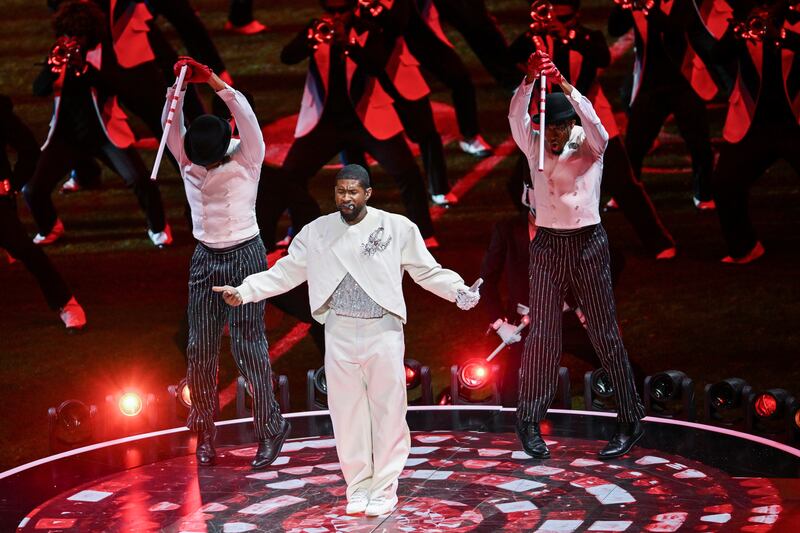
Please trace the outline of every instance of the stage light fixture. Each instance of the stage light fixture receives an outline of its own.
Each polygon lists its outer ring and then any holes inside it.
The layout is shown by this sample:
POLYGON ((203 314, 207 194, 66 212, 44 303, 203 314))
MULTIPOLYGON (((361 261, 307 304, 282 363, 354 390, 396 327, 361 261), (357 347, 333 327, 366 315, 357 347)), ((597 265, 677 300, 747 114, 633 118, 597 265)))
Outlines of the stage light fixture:
POLYGON ((704 391, 704 418, 706 422, 712 422, 730 426, 743 422, 745 418, 745 401, 751 393, 751 388, 746 381, 740 378, 732 377, 713 384, 706 384, 704 391))
POLYGON ((749 394, 746 428, 749 432, 766 434, 775 439, 789 441, 793 438, 796 417, 795 408, 796 404, 795 399, 787 390, 779 388, 772 388, 761 392, 749 394))
POLYGON ((124 416, 131 417, 135 417, 141 413, 143 406, 142 398, 136 392, 125 392, 120 397, 118 401, 118 406, 120 411, 124 416))
POLYGON ((687 420, 694 420, 695 416, 694 399, 694 385, 692 380, 683 372, 676 370, 668 370, 645 378, 644 385, 644 402, 647 413, 651 415, 668 418, 675 418, 687 420))
POLYGON ((417 361, 406 359, 404 362, 405 377, 406 383, 406 388, 409 390, 415 388, 421 382, 420 369, 421 365, 417 361))
POLYGON ((587 410, 598 411, 612 411, 616 410, 616 404, 614 398, 615 391, 611 379, 604 368, 599 368, 592 371, 587 371, 584 376, 584 405, 587 410))
POLYGON ((311 369, 307 371, 307 409, 310 411, 324 409, 328 409, 327 396, 327 385, 324 366, 315 370, 311 369))
POLYGON ((434 403, 433 398, 431 373, 429 368, 418 361, 414 359, 406 358, 404 361, 404 367, 406 383, 406 387, 408 392, 408 405, 431 405, 434 403), (419 389, 419 395, 416 394, 416 389, 419 389))
MULTIPOLYGON (((244 418, 252 415, 252 404, 253 390, 252 385, 241 374, 237 379, 236 402, 236 408, 237 418, 244 418)), ((288 377, 284 375, 276 376, 273 372, 272 377, 272 384, 273 392, 280 408, 281 412, 285 413, 290 411, 289 394, 289 386, 288 377)))
POLYGON ((87 405, 78 400, 71 399, 61 403, 58 408, 48 408, 48 420, 50 452, 56 453, 88 444, 94 440, 95 428, 95 418, 97 414, 97 408, 93 405, 87 405))
POLYGON ((176 396, 183 406, 187 408, 187 409, 191 407, 191 393, 187 382, 185 378, 179 382, 176 396))
POLYGON ((186 378, 182 378, 178 383, 167 387, 168 396, 172 400, 167 402, 165 407, 168 420, 174 420, 185 421, 191 406, 191 393, 186 378))
POLYGON ((481 359, 471 359, 464 363, 460 368, 458 374, 458 378, 461 385, 466 388, 472 390, 480 389, 486 385, 490 376, 490 369, 487 363, 481 359))
POLYGON ((774 393, 767 392, 757 395, 753 405, 756 415, 761 418, 771 420, 779 417, 781 412, 780 405, 774 393))
POLYGON ((453 404, 458 405, 481 404, 488 405, 501 405, 500 396, 496 377, 499 373, 499 366, 491 365, 481 358, 473 358, 466 361, 461 365, 452 365, 451 370, 451 384, 450 388, 453 404))
POLYGON ((106 395, 106 403, 102 413, 103 425, 103 438, 114 438, 152 431, 157 428, 159 416, 157 398, 153 393, 143 394, 135 390, 127 390, 116 395, 106 395))

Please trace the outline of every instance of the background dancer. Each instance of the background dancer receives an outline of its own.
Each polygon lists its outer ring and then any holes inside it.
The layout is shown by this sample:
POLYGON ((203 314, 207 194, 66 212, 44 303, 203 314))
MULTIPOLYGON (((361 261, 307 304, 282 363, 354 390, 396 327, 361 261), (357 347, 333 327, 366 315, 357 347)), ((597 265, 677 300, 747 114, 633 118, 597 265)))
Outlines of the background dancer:
POLYGON ((526 453, 537 459, 549 458, 549 450, 541 435, 539 424, 544 417, 555 393, 561 350, 562 312, 565 295, 569 289, 584 314, 590 338, 603 366, 612 380, 619 410, 617 429, 609 443, 599 454, 601 458, 613 458, 627 453, 644 433, 640 420, 644 415, 644 408, 635 389, 633 373, 618 329, 611 276, 608 240, 599 215, 599 198, 604 152, 608 142, 608 134, 587 98, 565 80, 546 53, 537 50, 528 60, 528 74, 511 99, 509 122, 514 139, 528 159, 532 174, 538 228, 530 249, 530 325, 522 360, 517 432, 526 453), (548 93, 546 104, 545 153, 538 153, 539 139, 532 128, 529 108, 534 80, 543 72, 551 82, 561 85, 563 93, 548 93), (537 171, 540 157, 544 157, 544 171, 537 171), (575 124, 578 117, 583 127, 575 124))

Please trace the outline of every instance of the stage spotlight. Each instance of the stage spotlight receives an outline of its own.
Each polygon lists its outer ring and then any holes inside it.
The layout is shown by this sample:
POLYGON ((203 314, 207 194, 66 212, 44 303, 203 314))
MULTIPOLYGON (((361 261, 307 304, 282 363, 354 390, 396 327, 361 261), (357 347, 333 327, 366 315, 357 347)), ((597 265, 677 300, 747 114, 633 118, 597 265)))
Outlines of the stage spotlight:
POLYGON ((459 369, 458 378, 461 385, 466 388, 472 390, 476 390, 485 386, 488 382, 490 375, 490 368, 484 360, 480 359, 471 359, 463 364, 459 369))
POLYGON ((600 411, 612 411, 616 410, 616 404, 614 400, 614 388, 609 375, 603 368, 599 368, 592 371, 587 371, 584 376, 584 405, 587 410, 600 411))
POLYGON ((136 391, 130 390, 118 394, 106 396, 106 403, 102 415, 104 421, 103 432, 103 438, 108 439, 142 433, 155 430, 158 424, 159 417, 157 399, 153 393, 143 394, 136 391))
POLYGON ((420 374, 421 364, 415 360, 409 359, 405 359, 404 364, 406 386, 409 391, 419 385, 421 378, 420 374))
POLYGON ((645 378, 644 385, 644 402, 647 413, 656 416, 689 420, 694 420, 695 416, 694 401, 694 388, 693 381, 682 372, 677 370, 669 370, 645 378))
POLYGON ((795 408, 795 400, 786 389, 773 388, 762 392, 750 394, 746 423, 747 430, 756 433, 763 433, 780 440, 791 440, 796 417, 795 408))
POLYGON ((790 434, 790 442, 796 444, 800 444, 800 403, 796 402, 792 408, 792 413, 793 413, 791 418, 793 423, 792 428, 790 434))
POLYGON ((191 394, 186 378, 182 378, 176 385, 169 385, 167 388, 168 394, 172 401, 167 402, 166 409, 169 420, 174 420, 185 421, 192 403, 191 394))
POLYGON ((50 453, 56 453, 88 444, 94 440, 95 426, 95 418, 97 414, 97 408, 93 405, 88 406, 79 400, 66 400, 57 408, 48 408, 48 417, 50 453))
POLYGON ((713 422, 725 425, 734 425, 743 421, 746 415, 745 410, 745 401, 751 393, 751 388, 746 381, 740 378, 733 377, 713 384, 706 384, 704 391, 705 395, 704 402, 704 418, 706 422, 713 422))
POLYGON ((308 370, 307 375, 307 408, 309 411, 320 410, 324 410, 328 408, 327 397, 327 385, 324 366, 314 370, 308 370))
POLYGON ((433 401, 432 382, 430 369, 416 360, 408 358, 404 360, 404 367, 406 383, 406 387, 408 392, 408 405, 433 405, 433 401), (418 387, 420 391, 418 396, 415 392, 418 387))
POLYGON ((501 405, 500 397, 496 377, 499 372, 499 367, 488 364, 484 359, 473 358, 460 365, 452 365, 451 370, 451 389, 452 400, 455 405, 483 404, 488 405, 501 405))
MULTIPOLYGON (((252 385, 241 375, 237 377, 236 408, 237 418, 243 418, 252 416, 252 402, 253 392, 252 385)), ((286 413, 290 411, 289 396, 289 386, 288 377, 282 374, 276 377, 274 373, 272 375, 272 386, 274 395, 282 413, 286 413)))
POLYGON ((174 395, 176 399, 181 405, 187 409, 191 407, 191 394, 186 378, 183 378, 178 384, 177 386, 174 386, 174 395))
POLYGON ((139 415, 142 412, 143 404, 141 397, 137 394, 133 392, 126 392, 121 395, 118 402, 119 411, 125 416, 132 417, 139 415))
POLYGON ((753 406, 757 416, 764 419, 772 420, 780 417, 781 411, 779 402, 774 392, 769 392, 756 395, 753 406))

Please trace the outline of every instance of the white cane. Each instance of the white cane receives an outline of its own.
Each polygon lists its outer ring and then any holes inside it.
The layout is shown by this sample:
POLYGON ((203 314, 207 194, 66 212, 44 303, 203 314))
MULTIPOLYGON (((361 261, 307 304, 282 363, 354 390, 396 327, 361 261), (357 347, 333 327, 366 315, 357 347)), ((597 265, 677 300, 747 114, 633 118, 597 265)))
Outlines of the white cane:
POLYGON ((540 73, 540 91, 539 114, 539 148, 538 171, 544 171, 545 129, 545 118, 546 96, 546 77, 544 73, 540 73))
POLYGON ((158 171, 165 147, 167 136, 171 127, 183 84, 187 69, 187 65, 182 65, 176 84, 176 89, 173 94, 169 109, 168 115, 163 130, 162 136, 153 166, 150 179, 156 181, 158 171))

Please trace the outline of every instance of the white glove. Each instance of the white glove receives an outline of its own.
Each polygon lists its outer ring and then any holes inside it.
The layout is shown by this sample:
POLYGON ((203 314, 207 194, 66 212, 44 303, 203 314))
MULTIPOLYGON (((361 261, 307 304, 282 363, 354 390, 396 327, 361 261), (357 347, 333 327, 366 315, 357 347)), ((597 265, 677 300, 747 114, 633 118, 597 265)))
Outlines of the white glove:
POLYGON ((457 290, 456 303, 459 309, 465 310, 469 310, 475 307, 478 303, 480 299, 480 295, 478 289, 483 280, 479 278, 472 287, 468 287, 465 285, 457 290))
POLYGON ((503 319, 502 323, 496 328, 496 332, 502 340, 504 344, 509 345, 521 341, 521 333, 516 332, 517 326, 511 324, 505 319, 503 319))

